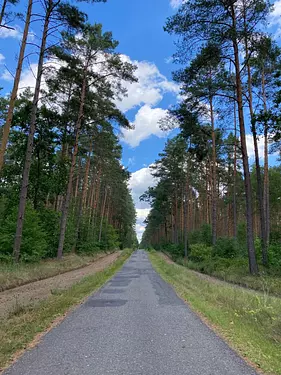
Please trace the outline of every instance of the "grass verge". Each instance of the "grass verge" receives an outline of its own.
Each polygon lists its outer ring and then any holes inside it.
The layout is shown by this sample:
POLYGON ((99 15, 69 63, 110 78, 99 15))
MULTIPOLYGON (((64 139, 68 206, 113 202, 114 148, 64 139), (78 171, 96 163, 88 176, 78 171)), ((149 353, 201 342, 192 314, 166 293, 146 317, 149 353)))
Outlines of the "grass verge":
POLYGON ((65 256, 62 260, 50 259, 42 261, 38 263, 24 264, 26 263, 14 264, 0 263, 0 292, 5 290, 32 282, 45 279, 50 277, 83 267, 88 265, 103 255, 99 253, 92 256, 81 256, 73 254, 65 256))
POLYGON ((46 300, 31 308, 20 308, 16 313, 9 317, 0 321, 0 372, 6 365, 12 361, 16 354, 28 347, 36 337, 39 334, 46 331, 58 318, 64 316, 70 309, 83 301, 88 296, 99 288, 119 270, 132 253, 132 250, 124 250, 120 257, 110 266, 104 270, 95 274, 85 278, 67 290, 55 294, 46 300))
POLYGON ((240 289, 230 285, 220 285, 208 282, 190 271, 185 267, 173 264, 168 264, 156 251, 150 254, 150 259, 157 272, 162 276, 164 280, 172 284, 179 296, 188 302, 192 309, 201 314, 212 326, 237 352, 248 360, 265 373, 270 374, 281 374, 281 300, 266 294, 262 295, 253 291, 240 289))
POLYGON ((266 293, 275 295, 281 297, 281 280, 280 273, 276 275, 274 274, 269 274, 269 270, 265 269, 260 264, 260 274, 256 276, 249 275, 248 264, 248 259, 210 259, 200 262, 195 262, 190 260, 186 261, 182 258, 177 258, 176 262, 198 272, 212 276, 224 281, 266 293))

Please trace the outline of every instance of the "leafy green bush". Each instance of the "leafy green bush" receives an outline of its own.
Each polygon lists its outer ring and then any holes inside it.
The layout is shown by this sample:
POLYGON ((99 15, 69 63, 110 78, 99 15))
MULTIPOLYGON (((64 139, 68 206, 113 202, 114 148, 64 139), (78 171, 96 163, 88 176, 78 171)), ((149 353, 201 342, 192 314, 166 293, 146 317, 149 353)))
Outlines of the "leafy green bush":
POLYGON ((201 242, 201 232, 200 230, 196 230, 191 232, 190 232, 188 236, 190 246, 191 245, 196 244, 201 242))
POLYGON ((237 240, 241 256, 246 256, 247 254, 247 234, 246 223, 244 222, 242 222, 238 224, 237 229, 237 240))
POLYGON ((213 255, 216 256, 223 258, 233 258, 237 256, 239 252, 238 248, 238 244, 236 240, 233 238, 222 237, 217 239, 216 243, 213 249, 213 255))
POLYGON ((200 242, 205 244, 207 246, 212 246, 212 230, 211 225, 207 224, 203 224, 201 227, 200 232, 201 230, 201 240, 200 242))
POLYGON ((46 235, 46 240, 48 245, 46 254, 45 255, 46 258, 51 258, 56 257, 58 245, 60 226, 60 214, 54 210, 45 208, 41 208, 39 212, 40 219, 42 224, 42 226, 46 235))
POLYGON ((209 260, 211 258, 212 254, 212 247, 206 245, 202 243, 200 244, 195 244, 190 246, 190 251, 189 258, 194 261, 196 262, 200 262, 205 260, 209 260))
MULTIPOLYGON (((46 256, 47 248, 48 244, 46 239, 47 237, 46 232, 43 230, 39 215, 32 207, 30 204, 27 204, 24 221, 22 242, 21 249, 20 260, 27 262, 35 262, 46 256)), ((12 256, 15 232, 16 232, 17 208, 13 208, 0 229, 0 259, 5 260, 12 256)))
POLYGON ((184 256, 184 245, 182 244, 178 244, 178 245, 170 243, 163 245, 162 247, 164 251, 169 253, 169 254, 173 257, 171 258, 175 260, 184 256))
POLYGON ((210 225, 208 224, 203 224, 200 229, 190 232, 188 238, 189 238, 189 242, 191 245, 194 244, 202 243, 206 245, 207 246, 212 246, 212 230, 210 225))
POLYGON ((274 243, 269 245, 268 252, 269 264, 275 267, 281 268, 281 244, 279 243, 274 243))

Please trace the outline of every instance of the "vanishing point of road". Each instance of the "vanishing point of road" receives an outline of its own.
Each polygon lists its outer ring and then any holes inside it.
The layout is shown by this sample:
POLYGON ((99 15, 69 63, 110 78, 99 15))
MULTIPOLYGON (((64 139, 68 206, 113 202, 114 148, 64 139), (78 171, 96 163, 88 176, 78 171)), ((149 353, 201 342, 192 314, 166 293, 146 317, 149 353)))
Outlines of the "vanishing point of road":
POLYGON ((45 335, 41 342, 34 348, 23 355, 14 365, 4 372, 5 375, 103 375, 107 374, 118 375, 256 375, 255 371, 251 368, 202 322, 175 293, 171 287, 154 271, 146 253, 140 250, 133 254, 123 267, 107 284, 67 317, 62 323, 45 335))

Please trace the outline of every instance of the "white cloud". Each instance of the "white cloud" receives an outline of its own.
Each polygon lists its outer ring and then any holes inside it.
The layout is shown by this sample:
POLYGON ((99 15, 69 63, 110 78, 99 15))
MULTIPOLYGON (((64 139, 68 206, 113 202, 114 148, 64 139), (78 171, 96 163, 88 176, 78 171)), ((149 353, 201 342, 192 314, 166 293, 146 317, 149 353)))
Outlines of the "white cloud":
MULTIPOLYGON (((19 40, 23 39, 22 38, 23 32, 22 28, 18 25, 13 25, 11 30, 3 27, 0 28, 0 38, 6 39, 7 38, 13 38, 19 40)), ((28 41, 30 41, 34 40, 35 36, 35 33, 32 31, 31 30, 28 34, 28 41)))
POLYGON ((152 135, 155 135, 159 137, 165 137, 167 134, 160 129, 159 124, 159 120, 167 115, 167 110, 160 108, 152 108, 147 104, 140 108, 136 115, 133 123, 134 129, 132 130, 125 129, 123 132, 123 136, 124 142, 128 144, 133 147, 137 147, 140 143, 142 141, 148 138, 152 135))
POLYGON ((145 167, 131 174, 131 178, 129 183, 129 187, 132 192, 132 196, 135 204, 137 215, 137 220, 136 229, 139 241, 140 241, 143 233, 145 229, 144 221, 149 213, 150 211, 150 207, 149 203, 145 202, 140 202, 139 197, 150 187, 154 187, 158 180, 151 175, 149 167, 145 167))
POLYGON ((144 105, 156 106, 163 98, 164 94, 169 92, 177 95, 179 91, 179 86, 173 82, 168 80, 165 76, 161 74, 159 70, 155 64, 147 61, 140 61, 132 60, 127 56, 123 55, 123 60, 129 62, 137 67, 135 74, 139 81, 132 84, 124 81, 124 86, 127 90, 127 96, 120 101, 117 101, 117 105, 119 109, 125 112, 133 108, 144 105))
POLYGON ((4 55, 0 53, 0 64, 2 64, 4 62, 5 58, 5 56, 4 55))
POLYGON ((173 9, 176 9, 177 8, 187 1, 188 0, 170 0, 170 4, 173 9))
POLYGON ((12 27, 14 28, 13 29, 1 28, 0 29, 0 38, 14 38, 20 40, 22 38, 22 34, 20 26, 16 25, 12 27))
MULTIPOLYGON (((254 145, 253 138, 252 134, 246 134, 246 138, 247 146, 248 156, 250 159, 254 159, 255 155, 254 145)), ((264 155, 264 137, 261 136, 260 138, 259 136, 258 143, 259 156, 263 161, 264 155)))

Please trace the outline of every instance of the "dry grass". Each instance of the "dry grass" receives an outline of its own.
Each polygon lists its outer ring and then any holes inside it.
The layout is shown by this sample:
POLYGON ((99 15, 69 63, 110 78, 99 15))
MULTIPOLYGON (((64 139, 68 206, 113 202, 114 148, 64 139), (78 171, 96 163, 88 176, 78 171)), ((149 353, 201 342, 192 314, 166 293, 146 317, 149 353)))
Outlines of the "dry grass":
POLYGON ((55 259, 45 260, 38 263, 26 264, 27 263, 14 264, 0 263, 0 292, 4 290, 12 288, 29 283, 30 282, 41 280, 76 269, 86 266, 105 254, 96 254, 92 256, 80 256, 73 254, 65 256, 62 260, 59 261, 55 259))

